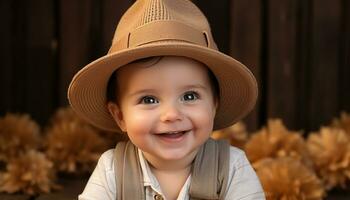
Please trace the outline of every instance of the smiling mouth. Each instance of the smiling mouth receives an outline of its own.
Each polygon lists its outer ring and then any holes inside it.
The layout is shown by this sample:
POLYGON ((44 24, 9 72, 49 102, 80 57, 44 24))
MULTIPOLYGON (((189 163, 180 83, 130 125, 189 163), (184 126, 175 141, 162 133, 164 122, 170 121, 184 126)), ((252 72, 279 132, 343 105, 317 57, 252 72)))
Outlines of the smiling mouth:
POLYGON ((178 138, 182 136, 191 130, 187 130, 185 131, 181 131, 167 132, 156 134, 157 136, 171 138, 178 138))

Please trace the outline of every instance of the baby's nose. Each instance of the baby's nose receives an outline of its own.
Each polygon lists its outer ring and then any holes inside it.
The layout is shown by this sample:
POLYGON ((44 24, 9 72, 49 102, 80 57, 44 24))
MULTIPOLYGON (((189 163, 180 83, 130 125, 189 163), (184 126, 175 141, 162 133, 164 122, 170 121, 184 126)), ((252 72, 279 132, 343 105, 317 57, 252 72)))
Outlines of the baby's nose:
POLYGON ((163 122, 169 122, 181 120, 183 119, 183 115, 181 111, 178 107, 179 106, 173 105, 168 105, 163 107, 160 119, 163 122))

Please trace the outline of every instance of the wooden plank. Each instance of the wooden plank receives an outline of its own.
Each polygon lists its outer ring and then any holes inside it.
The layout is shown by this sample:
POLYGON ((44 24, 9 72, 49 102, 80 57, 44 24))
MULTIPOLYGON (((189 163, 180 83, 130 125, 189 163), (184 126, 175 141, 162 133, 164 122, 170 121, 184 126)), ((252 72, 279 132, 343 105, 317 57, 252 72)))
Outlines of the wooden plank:
POLYGON ((339 52, 340 24, 341 0, 320 0, 316 2, 314 0, 312 5, 313 9, 312 17, 313 21, 312 30, 312 63, 311 68, 312 76, 310 88, 310 101, 308 102, 309 108, 308 113, 309 111, 310 128, 314 130, 318 129, 321 124, 326 124, 330 123, 331 119, 338 114, 338 108, 339 100, 338 96, 339 92, 339 84, 338 80, 339 66, 339 52))
POLYGON ((296 62, 295 69, 297 73, 295 78, 296 80, 297 96, 296 100, 297 110, 296 118, 297 116, 297 123, 295 129, 302 129, 307 133, 310 128, 309 116, 310 114, 308 111, 309 106, 308 104, 311 94, 309 85, 312 78, 312 75, 310 67, 311 65, 312 29, 312 15, 311 17, 312 9, 311 0, 299 0, 298 3, 297 27, 296 52, 297 61, 296 62))
POLYGON ((0 58, 2 62, 0 66, 0 90, 1 94, 0 107, 0 116, 4 115, 7 112, 11 109, 12 103, 12 85, 11 83, 13 74, 12 67, 13 66, 12 57, 13 51, 12 46, 13 24, 12 26, 13 18, 13 10, 12 12, 13 5, 13 1, 8 0, 6 1, 0 1, 0 23, 3 27, 0 32, 0 58))
POLYGON ((55 87, 56 65, 55 63, 56 53, 55 24, 54 6, 53 1, 43 0, 33 0, 29 1, 26 1, 26 37, 26 45, 24 48, 26 52, 26 69, 25 78, 22 83, 26 86, 24 93, 25 95, 25 111, 31 114, 34 119, 38 120, 41 124, 45 124, 52 113, 56 104, 55 87))
POLYGON ((12 95, 11 96, 12 105, 11 108, 11 112, 24 112, 25 110, 26 94, 25 96, 26 86, 24 81, 26 74, 28 70, 26 60, 27 55, 26 46, 26 34, 27 30, 26 19, 26 5, 21 1, 14 1, 12 5, 13 18, 12 25, 12 36, 11 40, 12 50, 13 53, 11 57, 12 61, 12 71, 11 90, 12 95))
POLYGON ((101 11, 102 17, 102 39, 101 44, 102 42, 102 49, 105 55, 107 53, 111 45, 115 30, 119 21, 122 16, 126 11, 134 2, 133 0, 125 0, 121 1, 111 0, 106 0, 102 1, 102 13, 101 11))
POLYGON ((88 63, 91 44, 93 40, 91 37, 91 27, 93 4, 92 0, 78 0, 74 1, 68 0, 59 0, 59 17, 59 44, 58 48, 59 54, 59 78, 58 82, 59 88, 59 105, 62 106, 67 104, 67 92, 68 86, 73 76, 77 71, 88 63))
POLYGON ((89 23, 90 29, 88 37, 88 44, 89 42, 87 56, 87 61, 84 65, 104 55, 105 55, 105 51, 102 48, 103 44, 102 42, 103 28, 102 19, 103 11, 102 7, 103 1, 91 1, 90 10, 90 19, 89 23))
POLYGON ((291 0, 269 0, 268 9, 268 53, 267 58, 268 62, 267 75, 267 116, 271 118, 281 117, 288 128, 295 128, 297 123, 296 114, 298 109, 296 103, 297 94, 296 81, 295 77, 299 74, 295 71, 296 59, 296 41, 297 27, 296 23, 297 15, 297 1, 291 0))
POLYGON ((53 193, 47 194, 43 194, 39 196, 36 200, 51 200, 53 199, 58 200, 77 199, 78 195, 81 194, 88 180, 89 179, 85 177, 81 178, 76 178, 72 177, 72 178, 65 177, 65 178, 59 180, 59 184, 63 187, 62 190, 51 192, 53 193))
POLYGON ((343 1, 342 1, 341 24, 341 34, 340 39, 341 37, 340 48, 340 78, 339 89, 340 87, 339 96, 340 104, 339 106, 341 111, 345 111, 349 113, 350 113, 350 58, 350 2, 345 0, 343 1))
POLYGON ((260 57, 261 55, 261 40, 262 32, 261 13, 262 5, 261 1, 257 0, 230 0, 230 38, 229 42, 230 46, 230 55, 244 64, 252 71, 256 78, 259 86, 259 98, 255 108, 244 120, 247 125, 248 131, 254 131, 259 128, 260 123, 260 118, 259 118, 261 106, 261 98, 263 93, 262 89, 260 57))
POLYGON ((229 11, 230 7, 229 0, 221 0, 220 3, 219 3, 215 1, 206 1, 194 0, 193 2, 198 6, 208 19, 214 39, 217 45, 221 52, 223 52, 227 54, 229 53, 229 43, 226 41, 229 41, 229 11))
POLYGON ((0 199, 3 200, 29 200, 33 199, 28 195, 20 194, 10 194, 0 193, 0 199))
POLYGON ((335 188, 327 192, 327 196, 326 196, 325 200, 348 200, 350 195, 350 190, 349 188, 345 189, 337 188, 335 188))

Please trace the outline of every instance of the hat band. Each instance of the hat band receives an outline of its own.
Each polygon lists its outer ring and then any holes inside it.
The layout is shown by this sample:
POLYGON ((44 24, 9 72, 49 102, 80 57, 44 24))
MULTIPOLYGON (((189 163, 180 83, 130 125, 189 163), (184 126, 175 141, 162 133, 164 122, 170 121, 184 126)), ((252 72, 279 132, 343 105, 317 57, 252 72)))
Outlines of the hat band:
POLYGON ((183 41, 214 49, 217 49, 216 46, 211 37, 206 31, 200 31, 180 22, 174 21, 155 21, 142 26, 134 30, 120 39, 113 43, 108 53, 113 53, 125 49, 135 47, 149 43, 160 41, 169 40, 176 40, 183 41))

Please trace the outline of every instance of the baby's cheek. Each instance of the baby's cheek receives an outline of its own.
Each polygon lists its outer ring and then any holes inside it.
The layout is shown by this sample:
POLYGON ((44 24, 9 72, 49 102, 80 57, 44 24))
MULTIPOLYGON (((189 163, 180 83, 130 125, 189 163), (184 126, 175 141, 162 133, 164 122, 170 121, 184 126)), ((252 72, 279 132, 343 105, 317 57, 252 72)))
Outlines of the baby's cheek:
POLYGON ((128 115, 125 122, 126 122, 126 126, 128 131, 131 131, 135 133, 141 133, 146 132, 150 130, 152 126, 152 116, 146 113, 140 112, 136 112, 136 113, 128 115))
POLYGON ((211 131, 214 121, 214 113, 210 112, 207 111, 209 110, 199 109, 198 110, 191 112, 192 118, 192 120, 196 125, 197 126, 203 129, 207 129, 207 130, 211 131))

